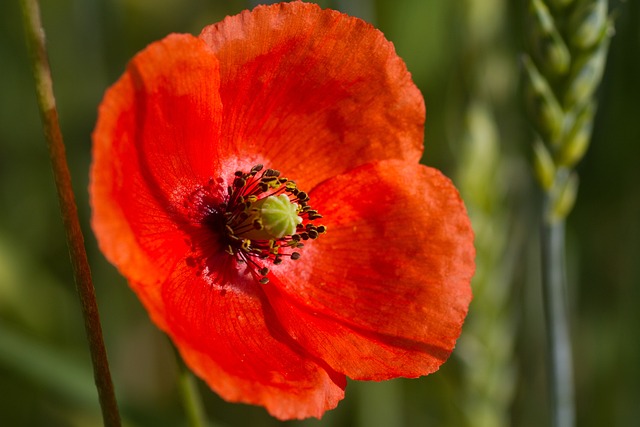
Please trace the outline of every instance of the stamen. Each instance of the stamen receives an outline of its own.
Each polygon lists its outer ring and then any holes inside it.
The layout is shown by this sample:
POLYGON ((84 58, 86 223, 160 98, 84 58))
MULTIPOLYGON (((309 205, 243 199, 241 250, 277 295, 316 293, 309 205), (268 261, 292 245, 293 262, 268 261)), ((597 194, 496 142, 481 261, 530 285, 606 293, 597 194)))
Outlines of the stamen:
POLYGON ((301 257, 301 253, 294 250, 305 247, 301 241, 314 240, 326 232, 326 226, 313 224, 315 220, 323 217, 309 205, 309 195, 299 189, 294 181, 282 176, 278 170, 270 169, 259 164, 252 167, 248 173, 239 170, 234 172, 232 184, 227 187, 228 198, 210 210, 221 218, 226 242, 226 252, 240 263, 246 263, 248 270, 260 284, 269 284, 269 267, 260 264, 268 262, 278 266, 286 256, 295 261, 301 257))

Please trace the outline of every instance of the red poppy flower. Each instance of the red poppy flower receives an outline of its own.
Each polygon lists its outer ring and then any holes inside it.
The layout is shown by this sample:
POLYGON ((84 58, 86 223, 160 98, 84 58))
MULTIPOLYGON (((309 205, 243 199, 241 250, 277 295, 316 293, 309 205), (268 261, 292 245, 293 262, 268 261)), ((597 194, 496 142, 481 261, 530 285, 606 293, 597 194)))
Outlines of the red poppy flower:
POLYGON ((204 29, 200 36, 172 35, 149 46, 133 58, 123 76, 108 90, 101 105, 94 140, 91 180, 92 224, 102 251, 127 279, 157 325, 172 338, 189 367, 225 399, 261 405, 279 419, 319 416, 342 400, 347 377, 363 380, 416 377, 435 371, 449 356, 459 335, 471 296, 469 283, 474 270, 472 232, 462 202, 450 181, 437 171, 418 164, 423 148, 424 102, 404 64, 381 33, 363 21, 310 4, 299 2, 257 7, 204 29))

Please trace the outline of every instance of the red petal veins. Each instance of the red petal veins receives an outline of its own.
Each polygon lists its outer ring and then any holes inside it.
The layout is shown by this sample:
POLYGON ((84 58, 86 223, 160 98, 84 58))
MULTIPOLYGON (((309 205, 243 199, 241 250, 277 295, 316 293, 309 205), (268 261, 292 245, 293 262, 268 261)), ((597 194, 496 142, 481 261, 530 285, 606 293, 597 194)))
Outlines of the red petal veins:
POLYGON ((471 297, 470 281, 474 271, 473 233, 463 204, 451 182, 438 171, 423 166, 397 161, 386 161, 367 165, 324 182, 310 193, 314 206, 324 215, 323 222, 329 230, 325 235, 305 247, 301 259, 278 266, 273 273, 280 280, 272 282, 289 301, 288 305, 272 297, 279 317, 289 332, 308 349, 329 363, 334 369, 356 378, 380 378, 396 376, 415 376, 433 371, 451 352, 460 333, 471 297), (286 309, 305 310, 312 327, 301 327, 286 309), (371 365, 354 363, 351 357, 370 358, 371 365), (387 358, 400 357, 406 359, 405 372, 401 365, 387 358))
POLYGON ((319 417, 327 410, 334 408, 343 397, 346 384, 344 375, 338 374, 303 349, 286 334, 276 318, 258 282, 250 276, 239 277, 234 284, 219 284, 206 274, 202 275, 186 263, 180 263, 173 275, 163 286, 163 295, 166 306, 168 332, 176 343, 187 364, 218 393, 227 400, 263 405, 274 416, 281 419, 303 418, 312 416, 319 417))
POLYGON ((171 35, 161 41, 152 44, 133 58, 122 77, 108 90, 100 106, 97 126, 93 134, 93 162, 91 170, 90 196, 93 210, 92 225, 103 253, 129 280, 135 291, 148 286, 150 291, 145 293, 152 316, 161 309, 158 295, 151 292, 155 286, 165 280, 172 267, 188 248, 184 227, 190 214, 183 204, 189 196, 215 169, 217 156, 214 142, 219 139, 221 111, 217 60, 201 39, 187 35, 171 35))
POLYGON ((329 177, 371 161, 392 158, 418 162, 423 149, 424 102, 421 93, 413 83, 404 63, 396 54, 393 45, 385 39, 382 33, 363 21, 331 10, 322 10, 315 4, 294 2, 259 7, 225 19, 220 23, 205 28, 200 35, 215 52, 221 63, 221 94, 224 107, 223 133, 226 146, 246 153, 262 155, 269 166, 284 171, 303 188, 310 188, 329 177))

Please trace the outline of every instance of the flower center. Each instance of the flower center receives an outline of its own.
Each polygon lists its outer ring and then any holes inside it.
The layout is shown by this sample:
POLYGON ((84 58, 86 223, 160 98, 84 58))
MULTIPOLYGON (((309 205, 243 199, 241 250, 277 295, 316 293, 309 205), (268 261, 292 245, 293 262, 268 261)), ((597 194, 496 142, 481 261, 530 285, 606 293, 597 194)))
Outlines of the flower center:
POLYGON ((263 170, 263 165, 256 165, 248 172, 236 171, 233 183, 227 188, 228 200, 219 207, 223 214, 226 252, 241 262, 247 263, 252 274, 263 284, 268 283, 269 268, 257 264, 257 260, 270 261, 277 266, 286 258, 297 260, 302 255, 297 251, 305 246, 302 241, 312 240, 325 233, 327 228, 323 225, 317 225, 312 222, 323 217, 309 205, 309 196, 297 188, 295 182, 281 176, 279 171, 272 169, 263 170))
POLYGON ((285 194, 280 194, 276 196, 272 195, 258 200, 253 204, 251 215, 245 222, 253 224, 255 223, 262 224, 262 228, 258 229, 255 228, 243 234, 243 237, 255 240, 264 239, 280 239, 286 236, 295 234, 297 225, 302 223, 303 219, 298 214, 299 204, 291 202, 290 198, 285 194))

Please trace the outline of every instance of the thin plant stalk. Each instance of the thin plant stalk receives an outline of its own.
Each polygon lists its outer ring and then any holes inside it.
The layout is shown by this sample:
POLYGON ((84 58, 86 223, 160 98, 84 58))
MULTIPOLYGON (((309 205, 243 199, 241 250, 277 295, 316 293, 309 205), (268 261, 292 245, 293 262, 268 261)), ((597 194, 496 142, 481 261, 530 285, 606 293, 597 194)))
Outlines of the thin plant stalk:
POLYGON ((23 22, 35 80, 37 99, 53 172, 77 290, 81 304, 93 367, 95 384, 98 392, 104 424, 108 427, 119 427, 121 423, 105 348, 93 283, 84 245, 84 240, 79 221, 76 204, 71 182, 71 178, 66 159, 65 148, 59 123, 48 59, 45 44, 44 32, 41 21, 39 4, 37 0, 20 0, 23 22))
POLYGON ((549 373, 549 387, 551 399, 551 411, 553 426, 558 427, 569 427, 575 425, 575 407, 574 402, 572 350, 569 323, 565 266, 565 219, 547 219, 542 222, 541 233, 542 274, 543 302, 546 323, 549 373))
POLYGON ((189 427, 205 427, 208 425, 206 415, 200 394, 193 374, 186 365, 178 351, 174 346, 174 352, 179 371, 178 373, 179 377, 178 384, 182 402, 187 418, 189 427))

